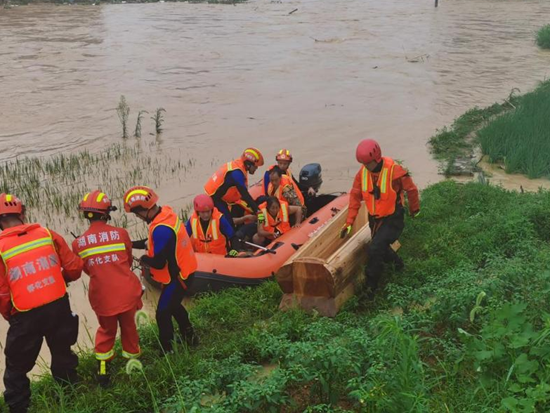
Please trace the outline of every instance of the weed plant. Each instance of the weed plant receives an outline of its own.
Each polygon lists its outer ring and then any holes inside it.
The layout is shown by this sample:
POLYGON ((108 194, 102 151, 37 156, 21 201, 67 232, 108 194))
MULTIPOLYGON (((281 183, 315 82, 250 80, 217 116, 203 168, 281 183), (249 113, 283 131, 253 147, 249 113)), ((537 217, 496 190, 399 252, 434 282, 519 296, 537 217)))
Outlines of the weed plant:
POLYGON ((550 371, 547 367, 550 350, 550 213, 550 193, 520 194, 477 183, 462 185, 449 181, 431 186, 423 192, 423 218, 408 221, 401 240, 405 271, 396 274, 389 268, 374 302, 361 295, 351 299, 333 320, 295 310, 282 313, 278 309, 281 293, 276 282, 268 282, 254 289, 235 289, 198 297, 189 313, 202 342, 195 350, 177 345, 174 355, 161 356, 154 324, 140 327, 143 369, 127 376, 122 360, 115 359, 113 367, 120 370, 109 389, 103 391, 93 379, 96 366, 92 353, 82 353, 79 371, 84 381, 73 390, 61 391, 49 377, 33 383, 32 412, 153 412, 156 404, 161 412, 387 412, 550 412, 550 371))
POLYGON ((544 49, 550 49, 550 24, 544 26, 538 30, 536 38, 536 42, 538 46, 544 49))
MULTIPOLYGON (((122 138, 128 138, 128 121, 129 117, 130 109, 126 101, 125 96, 121 95, 116 111, 122 126, 122 138)), ((139 120, 139 115, 138 118, 139 120)))
POLYGON ((162 125, 164 122, 163 112, 167 111, 163 108, 157 108, 154 115, 150 118, 154 121, 156 133, 159 134, 162 132, 162 125))

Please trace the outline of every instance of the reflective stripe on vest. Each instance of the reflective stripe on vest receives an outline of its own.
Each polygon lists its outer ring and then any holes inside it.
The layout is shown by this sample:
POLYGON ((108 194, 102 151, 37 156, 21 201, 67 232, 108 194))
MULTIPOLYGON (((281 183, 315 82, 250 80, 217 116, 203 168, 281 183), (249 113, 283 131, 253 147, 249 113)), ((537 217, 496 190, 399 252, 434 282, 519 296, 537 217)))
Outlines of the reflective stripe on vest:
POLYGON ((78 253, 81 258, 84 259, 88 258, 88 257, 100 254, 108 253, 112 252, 125 251, 126 248, 124 243, 118 243, 116 244, 112 244, 89 248, 83 250, 78 253))
POLYGON ((377 200, 373 194, 374 188, 374 184, 372 178, 372 174, 364 165, 362 168, 362 175, 361 186, 363 198, 366 204, 369 215, 380 218, 391 215, 395 212, 395 205, 397 201, 397 194, 393 188, 393 174, 395 166, 395 162, 390 158, 384 157, 382 169, 378 175, 378 187, 380 190, 380 198, 377 200))
POLYGON ((53 241, 50 237, 47 237, 26 243, 10 249, 5 252, 1 253, 2 259, 5 261, 15 256, 32 250, 38 248, 49 245, 53 245, 53 241))
POLYGON ((214 209, 206 232, 205 234, 198 215, 196 211, 191 218, 192 236, 192 241, 195 252, 218 254, 222 254, 225 255, 227 251, 227 241, 225 236, 220 231, 220 220, 223 215, 216 209, 214 209))

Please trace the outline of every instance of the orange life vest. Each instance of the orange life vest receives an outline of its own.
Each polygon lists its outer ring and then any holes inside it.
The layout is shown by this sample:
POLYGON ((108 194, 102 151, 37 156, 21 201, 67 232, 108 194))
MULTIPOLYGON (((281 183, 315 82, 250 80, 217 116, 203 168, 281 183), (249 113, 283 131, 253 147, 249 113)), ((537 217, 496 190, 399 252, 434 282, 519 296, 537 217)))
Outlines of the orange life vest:
MULTIPOLYGON (((163 206, 161 211, 155 218, 150 225, 149 230, 149 243, 148 256, 154 257, 154 247, 153 232, 156 227, 160 225, 166 226, 172 229, 176 236, 176 260, 180 271, 180 275, 183 280, 187 279, 189 275, 196 271, 197 267, 197 262, 190 239, 184 226, 175 212, 168 206, 163 206)), ((152 278, 156 281, 163 284, 168 284, 171 279, 167 263, 164 268, 159 270, 158 269, 150 268, 152 278)))
POLYGON ((0 254, 6 269, 6 275, 10 291, 12 303, 15 309, 21 312, 31 310, 59 299, 66 294, 66 285, 62 273, 59 256, 55 248, 51 232, 38 224, 29 224, 13 227, 3 231, 0 235, 0 254))
MULTIPOLYGON (((290 169, 290 168, 283 174, 282 179, 283 177, 288 179, 288 183, 287 184, 292 185, 294 189, 296 194, 300 201, 302 206, 306 205, 305 204, 305 200, 303 195, 299 188, 297 183, 294 178, 290 169)), ((268 168, 268 171, 271 171, 277 165, 273 165, 268 168)), ((268 184, 268 194, 271 194, 272 191, 268 184)), ((283 187, 287 185, 283 185, 283 181, 282 180, 281 183, 280 187, 283 187)), ((272 195, 277 197, 280 199, 277 195, 272 195)))
POLYGON ((206 233, 204 233, 200 218, 195 211, 190 219, 191 223, 192 233, 191 241, 195 252, 216 254, 225 255, 227 252, 227 240, 220 230, 220 221, 223 216, 216 208, 214 208, 212 214, 206 233))
MULTIPOLYGON (((204 187, 206 194, 213 196, 220 187, 224 184, 227 173, 236 170, 241 170, 244 174, 246 187, 248 184, 248 173, 243 161, 240 158, 223 165, 215 174, 213 174, 204 187)), ((221 199, 227 203, 238 203, 241 199, 241 195, 236 187, 230 187, 221 199)))
POLYGON ((287 202, 285 197, 283 195, 283 189, 288 186, 292 185, 291 180, 287 175, 282 175, 281 178, 279 186, 278 186, 276 190, 271 182, 268 185, 267 192, 266 196, 272 196, 277 198, 281 201, 283 201, 287 202))
POLYGON ((378 174, 377 185, 380 190, 380 198, 376 200, 373 194, 374 188, 372 174, 364 165, 362 168, 362 195, 366 205, 369 215, 377 218, 381 218, 394 214, 398 195, 395 191, 392 186, 395 163, 392 158, 383 157, 383 165, 381 170, 378 174))
POLYGON ((260 204, 260 211, 264 214, 265 222, 263 228, 266 232, 275 233, 276 230, 281 234, 288 232, 291 228, 289 220, 289 207, 287 201, 280 201, 280 210, 276 218, 272 217, 267 210, 267 203, 260 204))

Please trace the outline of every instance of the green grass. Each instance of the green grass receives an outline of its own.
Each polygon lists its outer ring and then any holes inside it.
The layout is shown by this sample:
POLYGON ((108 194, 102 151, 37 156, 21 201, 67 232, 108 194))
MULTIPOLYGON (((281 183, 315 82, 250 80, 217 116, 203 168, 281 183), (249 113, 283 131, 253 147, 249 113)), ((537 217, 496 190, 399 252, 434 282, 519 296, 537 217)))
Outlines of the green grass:
POLYGON ((538 46, 544 49, 550 49, 550 24, 548 24, 539 29, 537 33, 536 42, 538 46))
POLYGON ((164 358, 159 355, 154 326, 141 328, 144 370, 127 376, 121 360, 114 362, 119 371, 110 390, 101 390, 93 380, 94 360, 90 354, 83 353, 79 369, 84 381, 73 391, 59 392, 48 377, 34 383, 32 412, 153 412, 155 403, 161 412, 344 412, 550 412, 550 371, 547 367, 550 350, 550 193, 520 194, 481 184, 462 185, 449 181, 431 186, 423 192, 423 213, 421 219, 409 220, 401 242, 406 268, 401 274, 387 273, 381 290, 373 303, 361 296, 352 298, 335 319, 329 319, 294 311, 283 313, 277 309, 281 294, 276 283, 267 283, 255 289, 227 291, 197 299, 190 313, 201 339, 200 347, 192 351, 179 347, 176 354, 164 358))
POLYGON ((550 82, 545 82, 534 91, 523 96, 516 109, 501 116, 493 121, 478 132, 479 140, 484 154, 488 155, 491 162, 503 162, 508 173, 521 173, 526 175, 530 178, 550 177, 550 82))

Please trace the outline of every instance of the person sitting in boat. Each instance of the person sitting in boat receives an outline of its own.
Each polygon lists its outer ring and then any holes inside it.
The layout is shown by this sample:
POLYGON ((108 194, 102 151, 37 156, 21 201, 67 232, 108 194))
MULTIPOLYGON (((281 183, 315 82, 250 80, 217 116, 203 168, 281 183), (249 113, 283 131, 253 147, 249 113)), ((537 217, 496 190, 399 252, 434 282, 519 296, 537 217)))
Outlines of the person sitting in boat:
POLYGON ((232 225, 227 220, 225 216, 221 214, 215 206, 211 197, 205 194, 201 194, 196 196, 193 202, 194 206, 194 212, 190 219, 186 222, 186 229, 191 241, 194 251, 200 253, 205 253, 236 256, 238 255, 238 240, 232 225))
MULTIPOLYGON (((268 194, 268 187, 271 180, 270 177, 270 173, 275 166, 278 166, 283 173, 289 178, 291 184, 294 188, 294 190, 298 198, 300 199, 301 205, 305 205, 304 197, 299 187, 298 183, 293 176, 290 167, 291 162, 292 164, 293 159, 292 155, 289 150, 285 149, 281 149, 276 156, 277 165, 270 166, 264 175, 264 192, 268 194)), ((314 188, 309 187, 307 191, 308 195, 315 196, 316 192, 314 188)))
POLYGON ((346 222, 340 233, 342 239, 351 233, 352 226, 357 216, 362 201, 364 201, 368 211, 369 223, 372 235, 372 239, 367 249, 368 262, 365 270, 367 285, 371 294, 375 291, 383 271, 384 263, 393 263, 396 269, 401 270, 404 266, 403 261, 390 246, 398 239, 404 228, 404 193, 406 192, 411 216, 416 217, 420 212, 420 207, 418 190, 407 170, 388 157, 383 157, 378 143, 371 139, 365 139, 358 144, 356 151, 356 159, 362 165, 356 176, 350 193, 348 214, 346 222))
POLYGON ((257 169, 264 164, 264 160, 260 151, 255 148, 247 148, 240 158, 225 164, 209 179, 204 188, 206 194, 212 197, 215 206, 226 218, 231 225, 234 225, 231 210, 231 205, 240 205, 251 211, 252 213, 257 214, 259 209, 256 203, 248 191, 248 174, 254 174, 257 169))
POLYGON ((299 190, 297 194, 295 187, 292 183, 292 179, 287 175, 282 170, 279 166, 274 166, 269 172, 269 183, 267 187, 267 191, 265 194, 267 197, 272 196, 277 198, 281 201, 285 201, 291 206, 296 206, 301 208, 301 214, 296 214, 296 220, 295 224, 301 224, 302 217, 306 217, 306 208, 303 202, 304 199, 299 190))
POLYGON ((290 220, 290 214, 301 214, 301 208, 296 206, 289 206, 286 201, 281 201, 275 197, 268 197, 266 202, 260 205, 260 211, 258 218, 257 232, 253 238, 254 243, 261 245, 267 245, 291 229, 290 220))

